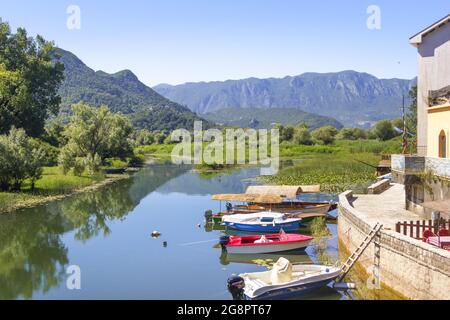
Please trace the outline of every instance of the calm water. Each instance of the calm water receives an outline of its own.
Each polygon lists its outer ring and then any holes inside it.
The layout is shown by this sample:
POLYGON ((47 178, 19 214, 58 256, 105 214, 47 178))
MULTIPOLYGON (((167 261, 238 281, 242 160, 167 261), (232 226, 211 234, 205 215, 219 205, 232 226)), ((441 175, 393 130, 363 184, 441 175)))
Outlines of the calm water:
MULTIPOLYGON (((217 177, 204 177, 184 167, 155 163, 127 180, 95 192, 84 194, 37 208, 22 211, 17 214, 0 217, 0 299, 210 299, 232 299, 226 288, 226 280, 231 274, 264 270, 264 267, 254 264, 253 260, 260 258, 252 256, 226 256, 216 247, 221 231, 204 225, 203 214, 206 209, 219 210, 219 204, 211 199, 213 193, 242 193, 259 173, 259 169, 245 169, 217 177), (66 270, 71 264, 81 267, 81 290, 68 290, 66 285, 67 277, 66 270), (154 240, 150 234, 155 230, 160 231, 163 236, 154 240)), ((333 236, 322 255, 334 261, 338 258, 336 226, 330 225, 333 236)), ((302 255, 289 255, 290 259, 298 263, 318 262, 317 248, 311 247, 302 255)), ((304 299, 343 299, 347 298, 328 287, 312 295, 305 296, 304 299)), ((265 259, 277 259, 268 255, 265 259)))

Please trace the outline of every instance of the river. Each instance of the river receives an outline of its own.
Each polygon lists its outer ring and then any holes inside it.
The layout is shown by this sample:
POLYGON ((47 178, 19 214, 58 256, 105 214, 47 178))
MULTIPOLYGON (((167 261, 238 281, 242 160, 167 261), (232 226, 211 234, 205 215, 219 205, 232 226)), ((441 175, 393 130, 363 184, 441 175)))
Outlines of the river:
MULTIPOLYGON (((241 193, 249 186, 259 174, 258 168, 246 168, 218 176, 203 176, 187 167, 164 164, 153 164, 138 172, 131 178, 89 193, 82 194, 46 205, 0 217, 0 299, 232 299, 226 288, 226 281, 230 274, 265 270, 253 262, 259 257, 245 256, 225 256, 217 246, 221 232, 205 225, 203 215, 206 209, 219 210, 219 204, 211 199, 211 195, 217 193, 241 193), (81 273, 79 290, 69 290, 67 283, 70 276, 67 272, 69 266, 78 266, 81 273), (155 239, 151 237, 152 231, 159 231, 162 235, 155 239)), ((335 225, 328 225, 333 235, 319 255, 317 247, 312 246, 302 255, 290 256, 296 263, 317 263, 326 255, 328 260, 336 261, 339 256, 335 225)), ((301 299, 347 299, 346 295, 327 287, 301 299)))

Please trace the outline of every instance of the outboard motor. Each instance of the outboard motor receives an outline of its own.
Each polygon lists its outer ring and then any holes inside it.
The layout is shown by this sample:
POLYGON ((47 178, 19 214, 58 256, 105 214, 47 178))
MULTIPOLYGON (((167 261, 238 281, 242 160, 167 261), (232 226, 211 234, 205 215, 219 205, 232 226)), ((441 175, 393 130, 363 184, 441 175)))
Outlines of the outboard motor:
POLYGON ((233 276, 229 278, 227 282, 228 286, 228 290, 231 294, 233 298, 233 300, 244 300, 244 294, 245 282, 243 278, 238 276, 233 276))
POLYGON ((206 210, 204 216, 207 222, 210 222, 212 220, 213 214, 211 210, 207 210, 207 212, 206 210))
POLYGON ((226 251, 226 246, 229 242, 230 238, 229 236, 221 236, 219 242, 219 243, 221 246, 223 251, 226 251))

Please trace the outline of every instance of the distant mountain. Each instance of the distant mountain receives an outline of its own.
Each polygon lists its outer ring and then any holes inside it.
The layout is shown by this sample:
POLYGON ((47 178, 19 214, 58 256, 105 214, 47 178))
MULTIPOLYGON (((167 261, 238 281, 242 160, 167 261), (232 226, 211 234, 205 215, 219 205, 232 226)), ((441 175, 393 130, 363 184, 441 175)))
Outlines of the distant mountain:
POLYGON ((67 114, 72 104, 80 102, 84 102, 94 106, 107 105, 113 112, 121 112, 130 117, 136 127, 157 130, 181 128, 193 128, 193 121, 202 119, 189 109, 162 96, 144 84, 130 71, 126 70, 111 74, 101 71, 95 71, 88 67, 77 57, 73 53, 57 48, 54 53, 65 66, 65 79, 59 91, 62 100, 61 109, 62 114, 67 114))
POLYGON ((311 113, 332 117, 347 125, 362 125, 366 122, 373 122, 381 119, 399 117, 403 93, 407 95, 410 88, 415 84, 416 80, 388 79, 379 79, 369 74, 352 71, 345 71, 336 73, 306 73, 298 76, 281 78, 230 80, 222 82, 210 82, 188 83, 174 86, 163 84, 152 88, 162 95, 172 100, 187 106, 193 111, 202 114, 226 108, 295 108, 311 113))
POLYGON ((212 113, 203 114, 203 117, 213 123, 246 128, 271 128, 274 124, 293 125, 303 123, 312 129, 315 129, 327 125, 332 125, 339 129, 343 127, 341 123, 332 118, 315 114, 305 112, 298 109, 288 108, 274 108, 270 109, 254 108, 228 108, 218 110, 212 113))

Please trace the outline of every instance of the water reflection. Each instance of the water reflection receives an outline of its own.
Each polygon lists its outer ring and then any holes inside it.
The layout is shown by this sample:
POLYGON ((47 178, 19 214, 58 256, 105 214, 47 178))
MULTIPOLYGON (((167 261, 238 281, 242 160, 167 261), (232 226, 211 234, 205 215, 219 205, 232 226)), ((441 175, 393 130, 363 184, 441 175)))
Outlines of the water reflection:
POLYGON ((69 262, 68 255, 68 249, 61 238, 63 234, 72 231, 76 240, 85 242, 93 237, 100 236, 107 237, 111 231, 108 224, 116 220, 123 220, 139 203, 144 197, 168 181, 188 170, 188 168, 176 166, 161 166, 157 165, 143 170, 130 179, 105 187, 98 191, 86 193, 57 202, 35 208, 24 210, 12 215, 0 217, 0 299, 32 298, 35 292, 45 293, 65 280, 65 268, 69 262))
POLYGON ((67 249, 61 240, 59 235, 67 230, 67 224, 63 217, 52 210, 40 210, 34 209, 22 214, 2 217, 0 224, 0 299, 32 298, 34 291, 46 292, 51 288, 55 286, 61 281, 64 274, 64 267, 68 262, 67 249))

